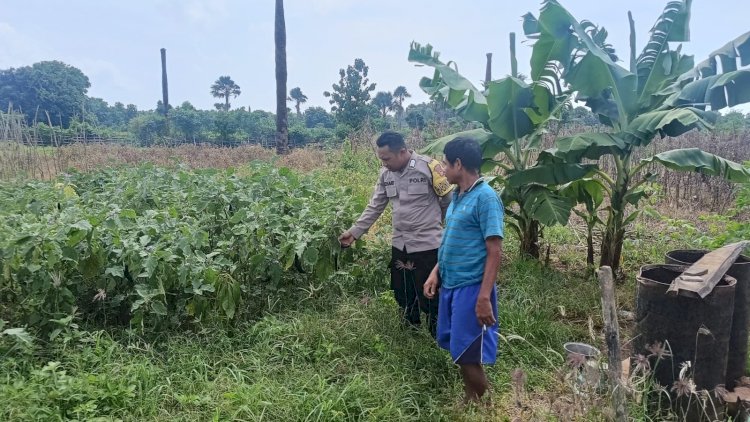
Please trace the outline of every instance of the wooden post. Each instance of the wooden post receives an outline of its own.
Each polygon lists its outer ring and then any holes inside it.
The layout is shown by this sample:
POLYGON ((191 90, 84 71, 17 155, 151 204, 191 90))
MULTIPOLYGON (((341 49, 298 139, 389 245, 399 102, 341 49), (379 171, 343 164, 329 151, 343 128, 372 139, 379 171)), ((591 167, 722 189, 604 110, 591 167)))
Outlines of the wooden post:
POLYGON ((486 63, 485 84, 485 88, 487 88, 492 79, 492 69, 491 71, 492 63, 492 53, 486 53, 486 63))
POLYGON ((164 110, 163 112, 165 117, 167 117, 169 108, 168 91, 167 73, 166 64, 166 49, 161 47, 160 51, 161 55, 162 75, 162 84, 163 104, 164 110))
POLYGON ((612 398, 612 402, 615 414, 615 422, 628 422, 628 417, 625 395, 624 386, 622 382, 622 368, 620 347, 619 340, 619 326, 617 318, 617 309, 613 277, 611 268, 607 266, 603 266, 598 271, 598 276, 600 283, 602 294, 602 305, 606 344, 608 351, 608 375, 612 398))

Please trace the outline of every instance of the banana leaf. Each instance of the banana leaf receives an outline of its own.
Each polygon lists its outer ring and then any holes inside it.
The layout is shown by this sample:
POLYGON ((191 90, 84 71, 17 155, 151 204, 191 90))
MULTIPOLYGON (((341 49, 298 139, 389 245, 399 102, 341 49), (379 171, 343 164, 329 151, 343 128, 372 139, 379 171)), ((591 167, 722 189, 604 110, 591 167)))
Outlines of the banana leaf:
POLYGON ((433 79, 423 77, 420 82, 420 87, 430 96, 445 100, 456 112, 460 116, 469 121, 474 121, 486 125, 489 117, 487 106, 487 101, 483 93, 475 87, 469 80, 464 77, 454 68, 440 61, 438 53, 432 51, 432 46, 428 44, 423 46, 413 41, 409 52, 408 61, 435 68, 433 79))
POLYGON ((501 151, 509 147, 508 143, 491 132, 484 129, 473 129, 452 134, 435 139, 419 152, 429 155, 436 156, 442 155, 445 144, 459 137, 466 137, 476 140, 482 148, 483 154, 483 158, 488 159, 492 159, 501 151))
POLYGON ((750 69, 739 69, 739 67, 750 65, 750 32, 747 32, 711 53, 708 59, 700 63, 694 68, 682 74, 675 83, 664 88, 659 94, 664 95, 670 95, 665 104, 675 107, 687 105, 703 108, 709 104, 712 110, 716 110, 750 102, 750 69), (718 71, 720 62, 722 72, 718 71))
POLYGON ((563 186, 560 190, 560 194, 573 199, 578 203, 583 203, 588 211, 592 212, 600 207, 604 200, 605 193, 605 189, 599 181, 589 178, 584 178, 569 183, 563 186))
POLYGON ((656 135, 676 137, 697 128, 707 130, 713 129, 711 124, 716 120, 716 114, 691 107, 663 110, 657 110, 641 114, 631 121, 622 134, 623 138, 629 143, 636 146, 647 146, 656 135))
POLYGON ((593 164, 578 164, 552 163, 550 164, 541 164, 536 166, 513 174, 507 178, 506 183, 512 187, 520 187, 528 184, 535 183, 545 185, 560 185, 589 176, 597 169, 597 165, 593 164))
POLYGON ((670 1, 650 31, 650 39, 636 61, 636 71, 638 80, 639 106, 644 109, 652 105, 652 94, 662 89, 666 80, 671 80, 693 67, 692 57, 681 57, 679 53, 680 49, 676 51, 669 51, 669 42, 685 42, 690 40, 689 27, 691 0, 670 1))
POLYGON ((643 160, 642 163, 649 163, 658 162, 670 169, 678 171, 689 172, 696 172, 723 177, 725 180, 733 182, 746 183, 750 182, 750 169, 740 164, 701 150, 696 148, 688 148, 667 151, 643 160))
POLYGON ((524 189, 524 202, 523 206, 527 213, 544 225, 549 226, 556 224, 567 225, 571 211, 575 204, 573 199, 560 195, 546 187, 541 185, 530 185, 524 189))
POLYGON ((573 163, 577 163, 584 159, 598 159, 604 155, 622 155, 628 146, 628 144, 619 134, 603 133, 585 133, 581 134, 559 138, 556 142, 554 147, 540 153, 539 161, 548 163, 562 160, 573 163))

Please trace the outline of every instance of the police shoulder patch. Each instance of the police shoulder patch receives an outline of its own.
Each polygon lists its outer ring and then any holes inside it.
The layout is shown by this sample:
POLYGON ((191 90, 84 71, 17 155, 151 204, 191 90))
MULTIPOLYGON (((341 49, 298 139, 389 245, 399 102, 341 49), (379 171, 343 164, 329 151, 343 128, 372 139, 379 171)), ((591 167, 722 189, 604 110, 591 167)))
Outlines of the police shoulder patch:
POLYGON ((431 173, 433 189, 438 196, 442 197, 449 193, 453 190, 454 186, 450 183, 448 181, 445 175, 445 171, 443 166, 438 160, 432 159, 428 164, 431 173))

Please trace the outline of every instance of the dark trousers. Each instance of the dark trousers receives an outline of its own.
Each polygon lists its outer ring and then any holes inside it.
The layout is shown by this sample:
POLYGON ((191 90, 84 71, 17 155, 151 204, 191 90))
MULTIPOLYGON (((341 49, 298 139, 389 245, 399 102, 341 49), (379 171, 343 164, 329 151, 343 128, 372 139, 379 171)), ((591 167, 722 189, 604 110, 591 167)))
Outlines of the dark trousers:
POLYGON ((421 311, 427 315, 427 323, 431 334, 435 338, 438 310, 438 298, 428 299, 424 296, 423 286, 429 275, 437 263, 437 249, 433 250, 412 253, 392 247, 391 272, 391 286, 396 300, 401 309, 401 315, 405 324, 418 327, 421 323, 421 311))

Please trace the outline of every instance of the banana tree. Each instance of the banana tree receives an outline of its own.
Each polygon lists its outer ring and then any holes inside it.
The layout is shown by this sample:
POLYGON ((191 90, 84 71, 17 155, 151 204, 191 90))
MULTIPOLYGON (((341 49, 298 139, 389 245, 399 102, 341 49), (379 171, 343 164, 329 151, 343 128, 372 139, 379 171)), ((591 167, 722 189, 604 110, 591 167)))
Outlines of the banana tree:
MULTIPOLYGON (((534 41, 531 63, 531 76, 535 79, 549 78, 558 82, 576 95, 576 100, 584 102, 611 131, 604 133, 583 133, 556 139, 555 147, 540 153, 538 164, 579 163, 611 157, 616 169, 612 176, 596 169, 595 178, 602 182, 609 201, 599 264, 619 268, 626 226, 636 218, 638 204, 645 196, 643 184, 654 178, 647 170, 651 164, 658 163, 676 171, 694 171, 723 177, 731 181, 750 181, 750 169, 698 149, 681 149, 669 151, 635 162, 634 155, 648 145, 657 136, 678 136, 694 129, 710 129, 718 109, 750 101, 750 69, 740 69, 750 63, 750 33, 745 34, 713 52, 707 60, 695 67, 693 57, 681 54, 682 45, 672 48, 669 44, 689 41, 690 0, 670 1, 650 31, 648 42, 636 57, 634 22, 630 13, 630 53, 629 68, 624 68, 611 59, 611 51, 602 48, 585 28, 557 0, 545 0, 538 19, 530 13, 524 16, 524 32, 534 41), (630 213, 629 204, 637 210, 630 213)), ((534 180, 532 172, 526 172, 523 179, 534 180)))
POLYGON ((459 136, 470 137, 477 140, 482 148, 484 161, 481 172, 503 170, 506 177, 494 177, 493 183, 500 186, 502 199, 506 206, 506 214, 511 218, 505 222, 520 237, 520 254, 538 258, 540 231, 544 225, 566 224, 575 201, 558 193, 556 186, 588 175, 595 170, 595 165, 575 163, 556 163, 535 165, 532 153, 538 151, 542 136, 547 129, 548 123, 557 118, 567 103, 566 98, 554 92, 553 87, 540 81, 533 81, 529 84, 518 78, 514 49, 514 35, 511 33, 511 52, 512 74, 504 78, 488 82, 483 90, 479 90, 458 72, 454 64, 441 62, 430 45, 422 46, 413 42, 409 54, 409 61, 434 68, 434 76, 422 78, 419 86, 433 99, 444 102, 455 110, 464 120, 477 123, 481 128, 457 133, 435 140, 424 151, 431 154, 442 154, 444 145, 459 136), (519 175, 522 171, 537 177, 534 183, 528 183, 527 176, 519 175), (519 183, 511 184, 506 181, 515 178, 519 183), (505 160, 495 160, 500 153, 505 160))

